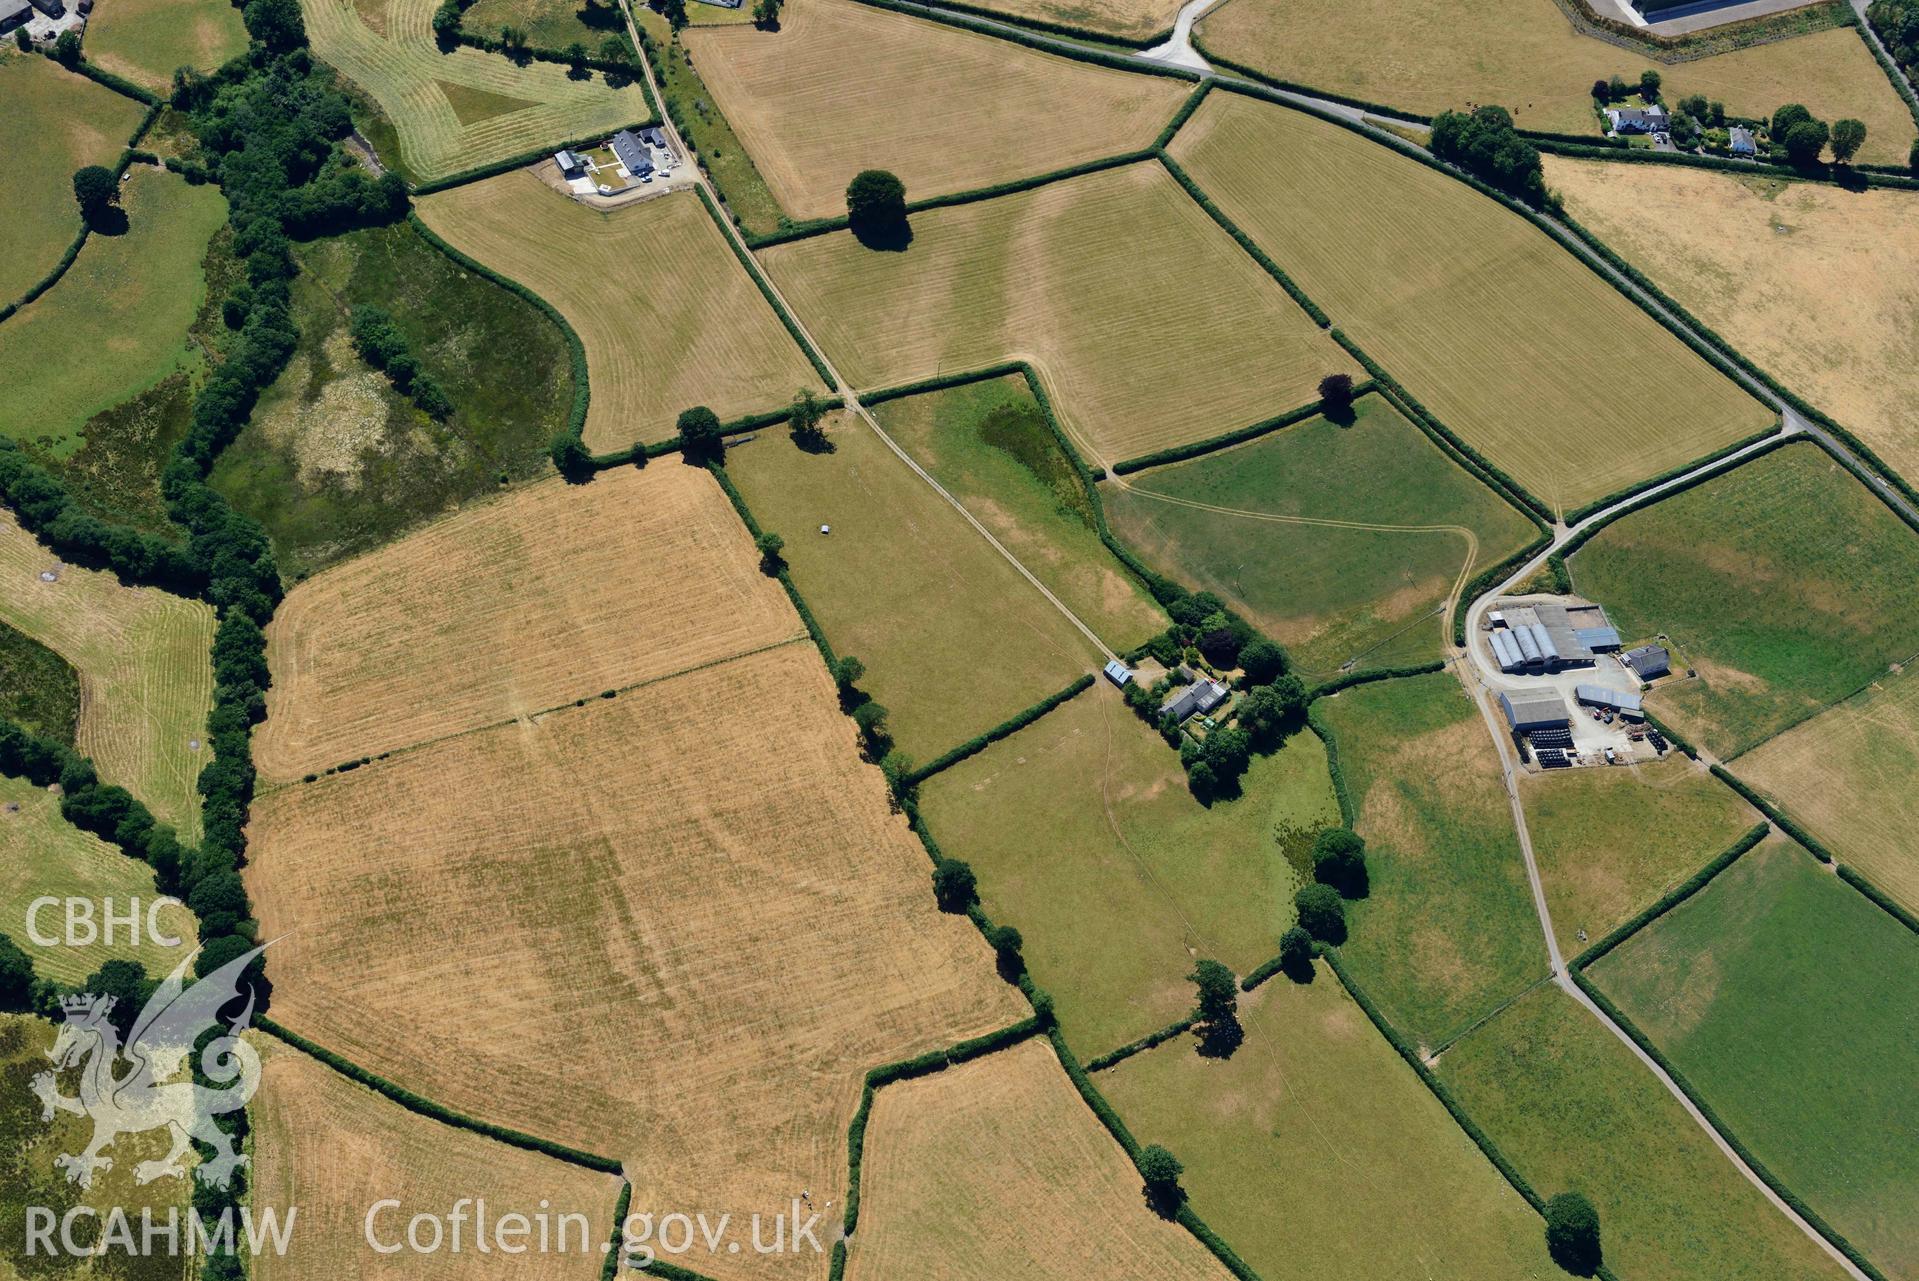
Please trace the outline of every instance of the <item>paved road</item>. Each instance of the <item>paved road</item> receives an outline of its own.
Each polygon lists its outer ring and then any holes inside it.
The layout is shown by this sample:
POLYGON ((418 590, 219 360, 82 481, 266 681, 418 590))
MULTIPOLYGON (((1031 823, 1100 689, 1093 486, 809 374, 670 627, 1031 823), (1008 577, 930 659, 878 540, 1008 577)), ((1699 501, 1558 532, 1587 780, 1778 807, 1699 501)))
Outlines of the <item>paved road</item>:
POLYGON ((1183 66, 1203 73, 1212 71, 1211 64, 1192 47, 1191 40, 1192 29, 1197 20, 1222 0, 1189 0, 1179 11, 1172 36, 1166 42, 1145 50, 1138 55, 1141 59, 1183 66))

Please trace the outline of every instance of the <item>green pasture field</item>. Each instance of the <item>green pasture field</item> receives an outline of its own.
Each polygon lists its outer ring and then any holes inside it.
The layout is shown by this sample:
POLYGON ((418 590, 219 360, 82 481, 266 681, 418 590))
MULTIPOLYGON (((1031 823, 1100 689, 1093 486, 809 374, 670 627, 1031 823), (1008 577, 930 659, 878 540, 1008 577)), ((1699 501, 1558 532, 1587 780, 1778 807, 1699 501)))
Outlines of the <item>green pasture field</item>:
POLYGON ((1369 896, 1347 906, 1351 940, 1340 949, 1351 972, 1398 1030, 1423 1047, 1440 1047, 1548 973, 1547 960, 1496 753, 1481 715, 1450 671, 1356 687, 1316 704, 1315 712, 1335 735, 1340 762, 1357 816, 1356 831, 1368 841, 1369 896))
POLYGON ((867 426, 835 417, 830 424, 833 452, 809 455, 773 431, 728 452, 727 472, 762 528, 782 534, 792 577, 838 654, 859 657, 867 670, 859 686, 890 711, 891 733, 900 748, 922 763, 1046 698, 1101 664, 1097 649, 950 506, 919 478, 867 426))
POLYGON ((1102 487, 1113 528, 1148 564, 1196 587, 1216 592, 1285 646, 1308 674, 1327 678, 1347 663, 1374 667, 1383 651, 1408 664, 1440 657, 1447 641, 1443 604, 1467 575, 1518 550, 1536 536, 1528 518, 1458 466, 1379 395, 1358 400, 1350 426, 1315 417, 1237 447, 1116 480, 1102 487))
POLYGON ((1564 1275, 1547 1259, 1540 1220, 1375 1028, 1327 967, 1317 963, 1312 983, 1301 985, 1279 975, 1240 1000, 1246 1041, 1225 1061, 1202 1059, 1184 1037, 1139 1053, 1093 1079, 1140 1143, 1166 1145, 1186 1166, 1181 1181, 1194 1209, 1265 1281, 1319 1281, 1334 1277, 1390 1281, 1472 1278, 1476 1281, 1547 1281, 1564 1275))
POLYGON ((1575 957, 1726 851, 1760 819, 1759 813, 1700 766, 1674 751, 1663 760, 1626 769, 1575 769, 1522 778, 1521 791, 1535 853, 1562 955, 1575 957))
POLYGON ((217 461, 212 483, 240 509, 261 521, 273 538, 282 573, 294 578, 385 542, 413 524, 501 485, 545 473, 547 442, 565 426, 573 395, 571 366, 563 335, 547 316, 520 296, 460 267, 403 223, 311 242, 295 250, 302 269, 294 284, 294 309, 301 342, 287 368, 264 396, 244 431, 217 461), (359 303, 389 311, 423 365, 446 389, 456 411, 444 424, 430 419, 358 356, 346 331, 348 310, 359 303))
MULTIPOLYGON (((747 234, 763 235, 775 232, 788 217, 690 60, 684 47, 669 35, 664 20, 641 9, 641 26, 651 32, 663 56, 655 64, 666 106, 707 169, 725 207, 747 234)), ((705 7, 697 3, 688 3, 689 10, 705 7)))
POLYGON ((0 217, 9 229, 7 253, 0 255, 0 305, 17 300, 57 264, 82 226, 71 188, 71 173, 87 164, 114 165, 144 114, 141 105, 61 67, 48 58, 0 56, 0 119, 6 119, 9 135, 5 164, 0 165, 0 217))
POLYGON ((217 0, 120 0, 99 6, 89 18, 85 36, 85 50, 88 61, 163 95, 170 90, 174 71, 182 66, 208 73, 247 50, 248 38, 239 6, 217 0))
POLYGON ((1605 1260, 1620 1276, 1642 1281, 1719 1281, 1731 1277, 1764 1277, 1780 1281, 1827 1281, 1842 1275, 1831 1259, 1732 1167, 1707 1134, 1625 1045, 1582 1006, 1553 986, 1538 988, 1446 1051, 1434 1069, 1470 1115, 1543 1196, 1572 1189, 1587 1195, 1599 1212, 1605 1260))
POLYGON ((72 745, 78 721, 81 695, 78 675, 71 664, 47 646, 0 621, 0 716, 44 737, 72 745))
POLYGON ((530 47, 563 50, 575 42, 583 44, 591 54, 598 55, 605 40, 626 35, 624 16, 616 3, 601 4, 591 0, 479 0, 464 11, 462 26, 467 33, 498 38, 503 27, 512 26, 523 32, 530 47))
POLYGON ((1919 1057, 1912 1053, 1919 1008, 1919 936, 1817 863, 1799 847, 1779 838, 1756 847, 1693 897, 1594 964, 1587 973, 1666 1055, 1763 1164, 1890 1276, 1919 1271, 1919 1162, 1912 1139, 1919 1130, 1919 1057))
POLYGON ((1295 920, 1292 897, 1316 831, 1339 821, 1322 746, 1309 731, 1294 735, 1273 755, 1254 758, 1238 798, 1203 806, 1193 799, 1175 752, 1101 683, 1013 735, 922 784, 921 811, 943 853, 974 865, 987 914, 1022 931, 1025 956, 1037 982, 1055 996, 1064 1032, 1077 1053, 1092 1058, 1181 1018, 1191 1007, 1194 991, 1187 979, 1195 956, 1218 959, 1243 976, 1277 954, 1279 937, 1295 920))
POLYGON ((1606 605, 1625 636, 1671 635, 1699 675, 1660 684, 1648 704, 1664 719, 1722 759, 1734 757, 1919 653, 1919 540, 1880 501, 1811 442, 1789 445, 1607 526, 1569 561, 1579 591, 1606 605))
POLYGON ((1098 537, 1096 500, 1088 496, 1075 467, 1056 437, 1022 375, 1011 376, 883 403, 873 411, 888 432, 1114 650, 1127 651, 1165 629, 1168 619, 1138 580, 1115 558, 1098 537))
POLYGON ((1765 430, 1776 416, 1709 365, 1539 228, 1463 183, 1332 123, 1236 94, 1215 92, 1183 128, 1169 150, 1235 223, 1279 263, 1333 320, 1445 424, 1554 509, 1564 512, 1765 430))

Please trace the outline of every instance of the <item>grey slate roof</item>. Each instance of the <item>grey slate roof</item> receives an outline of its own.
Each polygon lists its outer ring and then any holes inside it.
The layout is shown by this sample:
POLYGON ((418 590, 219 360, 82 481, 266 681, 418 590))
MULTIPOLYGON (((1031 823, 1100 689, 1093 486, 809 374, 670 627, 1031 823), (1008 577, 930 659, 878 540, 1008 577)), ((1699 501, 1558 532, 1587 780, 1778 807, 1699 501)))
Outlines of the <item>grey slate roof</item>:
POLYGON ((610 146, 620 163, 636 178, 641 178, 653 173, 653 166, 648 149, 639 137, 630 130, 622 130, 611 139, 610 146))

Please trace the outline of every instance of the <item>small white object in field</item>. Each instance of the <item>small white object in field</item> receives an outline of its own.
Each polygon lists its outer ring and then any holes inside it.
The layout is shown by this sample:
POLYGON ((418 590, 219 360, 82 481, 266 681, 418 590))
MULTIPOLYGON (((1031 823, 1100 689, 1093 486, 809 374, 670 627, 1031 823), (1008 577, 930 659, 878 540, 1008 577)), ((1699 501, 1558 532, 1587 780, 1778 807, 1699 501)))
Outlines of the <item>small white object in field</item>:
POLYGON ((823 535, 830 534, 830 524, 822 524, 819 529, 819 532, 823 535))

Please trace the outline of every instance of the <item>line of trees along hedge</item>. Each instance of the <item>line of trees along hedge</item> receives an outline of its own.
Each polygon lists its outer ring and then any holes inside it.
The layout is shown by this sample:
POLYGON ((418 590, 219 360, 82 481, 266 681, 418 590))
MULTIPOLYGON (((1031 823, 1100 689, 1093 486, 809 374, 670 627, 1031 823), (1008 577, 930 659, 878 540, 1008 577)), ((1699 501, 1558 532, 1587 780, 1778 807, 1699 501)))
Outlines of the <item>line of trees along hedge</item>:
MULTIPOLYGON (((1300 407, 1243 428, 1183 445, 1162 450, 1116 463, 1111 470, 1117 476, 1183 461, 1248 441, 1298 423, 1326 412, 1326 401, 1316 400, 1300 407)), ((1354 397, 1373 391, 1375 385, 1368 380, 1355 386, 1352 391, 1354 397)))
POLYGON ((348 328, 352 344, 367 363, 382 371, 397 390, 410 397, 419 408, 435 419, 443 420, 453 413, 452 402, 439 382, 422 369, 403 334, 385 310, 361 303, 351 309, 348 328))
POLYGON ((1155 153, 1163 166, 1197 204, 1254 259, 1323 330, 1332 323, 1327 315, 1283 269, 1221 210, 1180 165, 1162 148, 1155 153))
POLYGON ((625 1222, 630 1211, 632 1195, 632 1183, 623 1180, 614 1208, 608 1248, 601 1272, 601 1281, 615 1281, 622 1265, 625 1222))
POLYGON ((1820 840, 1763 796, 1734 775, 1722 764, 1715 763, 1709 767, 1712 774, 1732 789, 1822 863, 1830 865, 1836 862, 1834 855, 1820 840))
POLYGON ((1137 1054, 1153 1048, 1182 1034, 1194 1026, 1196 1015, 1190 1014, 1182 1019, 1108 1052, 1094 1057, 1086 1062, 1085 1069, 1089 1074, 1105 1070, 1137 1054))
POLYGON ((1436 673, 1445 670, 1447 660, 1437 659, 1421 664, 1359 670, 1343 674, 1308 691, 1308 698, 1314 700, 1332 695, 1356 686, 1383 681, 1436 673))
POLYGON ((1910 930, 1919 934, 1919 917, 1897 902, 1857 870, 1848 865, 1842 863, 1835 866, 1837 875, 1910 930))
POLYGON ((1703 890, 1711 881, 1764 839, 1771 830, 1769 823, 1761 822, 1750 829, 1734 844, 1669 892, 1601 939, 1571 962, 1573 968, 1582 969, 1590 966, 1657 919, 1703 890))
POLYGON ((976 754, 992 744, 1010 736, 1094 685, 1095 678, 1091 673, 1083 675, 1063 689, 1001 723, 952 748, 928 764, 912 772, 907 780, 910 785, 916 785, 928 778, 976 754))
POLYGON ((1848 187, 1864 186, 1908 190, 1919 189, 1919 179, 1879 167, 1857 166, 1844 167, 1843 176, 1834 177, 1829 167, 1796 167, 1682 152, 1663 152, 1642 148, 1621 149, 1601 145, 1562 142, 1549 137, 1537 137, 1533 141, 1539 151, 1568 157, 1624 163, 1672 165, 1715 170, 1742 177, 1763 176, 1801 181, 1822 182, 1848 187))

